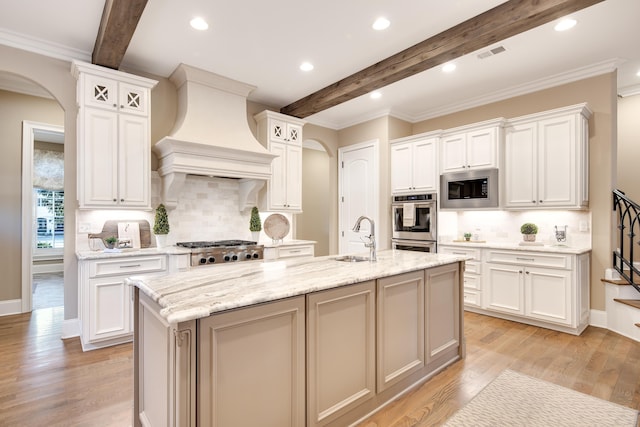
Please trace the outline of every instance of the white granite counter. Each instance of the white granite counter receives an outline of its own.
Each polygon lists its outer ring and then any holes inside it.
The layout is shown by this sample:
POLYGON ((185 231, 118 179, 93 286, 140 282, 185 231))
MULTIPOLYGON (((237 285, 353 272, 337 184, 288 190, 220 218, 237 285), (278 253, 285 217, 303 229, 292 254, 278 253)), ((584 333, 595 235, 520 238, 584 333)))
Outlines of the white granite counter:
POLYGON ((555 245, 522 245, 518 243, 479 242, 470 241, 468 242, 439 242, 438 245, 452 246, 470 248, 480 248, 499 249, 523 251, 569 254, 574 254, 578 255, 592 251, 590 246, 568 246, 559 244, 555 245))
POLYGON ((304 294, 412 271, 429 268, 465 260, 464 256, 392 250, 379 251, 377 262, 350 262, 336 261, 334 256, 300 258, 267 262, 247 262, 199 267, 186 272, 157 277, 133 277, 126 280, 128 284, 136 286, 162 307, 160 314, 170 323, 174 323, 206 317, 217 312, 304 294))
POLYGON ((104 259, 111 258, 117 258, 141 256, 163 254, 172 255, 189 254, 191 253, 189 249, 175 246, 168 246, 162 248, 150 247, 152 248, 134 249, 122 249, 121 252, 106 252, 102 250, 92 251, 93 250, 77 251, 76 254, 78 260, 104 259))

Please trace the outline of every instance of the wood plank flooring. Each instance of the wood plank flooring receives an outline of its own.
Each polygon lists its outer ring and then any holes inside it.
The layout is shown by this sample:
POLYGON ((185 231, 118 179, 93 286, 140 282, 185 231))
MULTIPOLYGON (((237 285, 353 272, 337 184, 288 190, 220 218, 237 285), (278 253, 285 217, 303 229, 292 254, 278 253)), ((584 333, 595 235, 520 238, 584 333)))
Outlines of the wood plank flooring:
MULTIPOLYGON (((465 332, 467 343, 467 359, 453 365, 424 384, 360 423, 361 427, 399 427, 439 425, 477 394, 506 368, 510 369, 629 407, 640 409, 640 343, 602 329, 590 327, 579 337, 471 313, 465 313, 465 332)), ((112 427, 130 426, 132 418, 132 345, 128 344, 83 353, 78 339, 61 340, 62 308, 36 310, 31 314, 0 317, 0 426, 90 426, 112 427)))

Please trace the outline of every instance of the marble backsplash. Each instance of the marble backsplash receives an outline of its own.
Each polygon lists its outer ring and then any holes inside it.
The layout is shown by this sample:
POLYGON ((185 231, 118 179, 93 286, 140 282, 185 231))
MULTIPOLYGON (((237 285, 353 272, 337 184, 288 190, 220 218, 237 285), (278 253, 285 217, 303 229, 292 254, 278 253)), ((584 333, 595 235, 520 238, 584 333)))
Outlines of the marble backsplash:
MULTIPOLYGON (((168 211, 170 230, 167 241, 169 245, 182 241, 241 239, 250 240, 252 235, 249 229, 250 209, 239 211, 239 182, 235 179, 206 177, 187 175, 176 209, 168 211)), ((90 211, 77 211, 77 225, 90 225, 90 233, 99 233, 106 220, 129 220, 146 219, 152 227, 154 222, 155 211, 115 210, 94 210, 90 211)), ((156 207, 160 200, 160 180, 156 173, 152 173, 152 205, 156 207)), ((77 232, 77 250, 89 250, 88 232, 77 232)), ((262 230, 260 237, 261 242, 271 241, 262 230)), ((260 212, 262 223, 272 212, 260 212)), ((291 215, 285 215, 292 223, 291 215)), ((291 239, 291 231, 285 240, 291 239)))
POLYGON ((556 243, 554 235, 554 226, 567 226, 567 245, 584 246, 591 246, 591 214, 587 211, 550 210, 508 211, 503 210, 499 211, 443 211, 438 214, 438 242, 449 242, 456 239, 462 239, 465 231, 478 236, 478 240, 499 243, 515 243, 522 240, 520 226, 527 222, 535 223, 539 229, 536 241, 548 244, 556 243))

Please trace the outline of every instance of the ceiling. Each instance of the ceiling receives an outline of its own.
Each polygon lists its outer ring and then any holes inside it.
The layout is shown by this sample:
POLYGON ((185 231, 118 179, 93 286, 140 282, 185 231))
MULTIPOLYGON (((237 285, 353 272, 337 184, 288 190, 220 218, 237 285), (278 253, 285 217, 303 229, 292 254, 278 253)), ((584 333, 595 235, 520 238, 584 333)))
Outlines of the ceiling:
MULTIPOLYGON (((123 60, 121 69, 137 70, 167 77, 181 62, 256 86, 249 99, 274 107, 280 108, 504 2, 500 0, 325 0, 321 2, 286 0, 239 2, 204 0, 149 0, 123 60), (187 22, 197 15, 209 21, 209 31, 194 31, 187 22), (386 31, 376 32, 370 26, 377 16, 386 16, 392 23, 386 31), (313 62, 315 69, 304 73, 297 68, 304 61, 313 62)), ((625 95, 640 93, 640 49, 637 44, 640 39, 640 0, 606 0, 572 15, 579 23, 571 30, 561 33, 552 30, 554 23, 549 23, 457 59, 457 70, 445 75, 438 66, 380 89, 382 97, 374 100, 365 95, 307 117, 307 121, 335 129, 343 128, 387 113, 413 122, 618 69, 618 92, 625 95), (506 48, 504 52, 480 60, 477 54, 499 46, 506 48)), ((90 62, 105 0, 20 0, 0 0, 0 43, 63 59, 78 59, 90 62)))

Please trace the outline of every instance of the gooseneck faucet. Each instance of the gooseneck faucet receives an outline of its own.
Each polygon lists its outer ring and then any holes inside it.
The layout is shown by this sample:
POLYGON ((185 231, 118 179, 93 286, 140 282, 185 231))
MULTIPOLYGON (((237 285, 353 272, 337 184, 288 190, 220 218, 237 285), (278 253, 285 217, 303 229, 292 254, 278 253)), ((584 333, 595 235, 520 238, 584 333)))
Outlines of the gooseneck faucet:
POLYGON ((369 239, 369 243, 365 242, 365 247, 368 247, 370 250, 370 262, 376 261, 376 249, 375 230, 375 226, 374 221, 370 218, 363 215, 358 218, 353 228, 353 232, 360 232, 361 222, 366 219, 370 224, 370 235, 365 237, 369 239))

